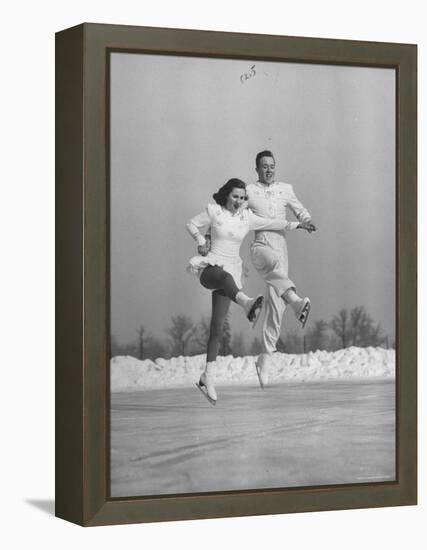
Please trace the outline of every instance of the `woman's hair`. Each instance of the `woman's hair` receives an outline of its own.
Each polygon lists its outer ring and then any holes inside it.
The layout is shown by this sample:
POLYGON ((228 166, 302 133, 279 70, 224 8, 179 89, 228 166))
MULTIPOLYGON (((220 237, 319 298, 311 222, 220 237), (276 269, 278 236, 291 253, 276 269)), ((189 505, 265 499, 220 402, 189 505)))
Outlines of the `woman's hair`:
POLYGON ((232 178, 225 183, 217 192, 212 195, 214 199, 219 205, 224 206, 226 205, 228 197, 234 188, 242 189, 246 191, 246 184, 241 180, 236 178, 232 178))

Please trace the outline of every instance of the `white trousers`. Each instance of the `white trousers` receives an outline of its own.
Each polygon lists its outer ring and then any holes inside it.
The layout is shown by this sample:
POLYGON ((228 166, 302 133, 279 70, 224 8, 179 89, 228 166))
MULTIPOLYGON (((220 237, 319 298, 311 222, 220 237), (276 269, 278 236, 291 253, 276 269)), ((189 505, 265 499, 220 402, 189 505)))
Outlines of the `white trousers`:
POLYGON ((283 246, 279 249, 273 248, 268 244, 254 242, 251 247, 251 258, 254 266, 267 285, 267 290, 265 304, 265 316, 262 329, 262 342, 265 353, 272 353, 276 351, 277 342, 280 336, 280 332, 282 320, 286 307, 286 305, 282 297, 285 292, 290 289, 296 290, 294 283, 288 278, 288 255, 286 241, 283 241, 283 246))

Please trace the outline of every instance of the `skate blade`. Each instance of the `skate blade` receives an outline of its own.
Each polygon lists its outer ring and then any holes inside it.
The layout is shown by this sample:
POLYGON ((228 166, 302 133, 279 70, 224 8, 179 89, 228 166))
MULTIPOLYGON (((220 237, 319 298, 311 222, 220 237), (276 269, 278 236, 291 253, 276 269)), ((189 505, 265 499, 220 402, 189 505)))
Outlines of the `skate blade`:
POLYGON ((212 399, 207 393, 207 392, 204 388, 206 387, 204 386, 203 386, 198 383, 196 383, 196 385, 201 392, 211 405, 215 406, 216 404, 216 400, 212 399))
POLYGON ((256 370, 259 382, 261 389, 265 390, 263 389, 265 388, 261 377, 261 373, 259 368, 256 362, 255 364, 256 370))
POLYGON ((302 310, 299 316, 299 321, 301 322, 302 326, 302 328, 304 328, 308 319, 309 314, 311 305, 310 302, 311 301, 307 301, 302 310))
POLYGON ((255 308, 254 318, 249 321, 252 323, 252 328, 254 329, 259 319, 260 318, 264 303, 264 298, 265 297, 261 296, 256 300, 253 307, 255 308))
POLYGON ((252 329, 255 329, 256 326, 261 314, 261 309, 263 308, 260 308, 258 313, 257 314, 255 318, 252 322, 252 329))

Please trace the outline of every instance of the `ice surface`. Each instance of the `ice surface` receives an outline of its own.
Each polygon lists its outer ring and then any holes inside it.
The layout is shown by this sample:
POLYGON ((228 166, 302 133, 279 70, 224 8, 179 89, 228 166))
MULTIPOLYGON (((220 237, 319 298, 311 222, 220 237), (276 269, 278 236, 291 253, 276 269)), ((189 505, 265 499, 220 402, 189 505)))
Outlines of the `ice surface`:
POLYGON ((188 387, 113 393, 111 401, 111 496, 116 497, 289 487, 382 482, 395 481, 395 385, 393 379, 363 379, 289 382, 270 385, 262 391, 255 379, 252 384, 221 386, 217 388, 218 401, 215 407, 211 406, 194 385, 188 387))
MULTIPOLYGON (((350 347, 333 352, 319 351, 303 354, 292 354, 276 353, 272 355, 269 364, 269 382, 297 382, 340 379, 395 378, 395 350, 370 347, 366 348, 350 347)), ((194 385, 204 368, 206 359, 205 354, 191 357, 181 356, 169 359, 146 360, 142 361, 130 356, 118 356, 111 359, 111 391, 133 391, 194 385)), ((255 366, 257 356, 235 357, 218 357, 215 378, 215 385, 223 385, 252 383, 257 380, 255 366)))

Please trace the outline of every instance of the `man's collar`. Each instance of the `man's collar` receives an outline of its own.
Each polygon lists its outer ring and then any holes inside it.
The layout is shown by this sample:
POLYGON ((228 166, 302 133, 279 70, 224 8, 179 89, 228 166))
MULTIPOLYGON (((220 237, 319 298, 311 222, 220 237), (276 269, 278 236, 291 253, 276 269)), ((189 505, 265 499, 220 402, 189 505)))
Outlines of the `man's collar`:
POLYGON ((261 181, 257 180, 256 183, 258 186, 265 187, 269 187, 274 186, 277 182, 275 181, 270 184, 259 182, 261 181))

